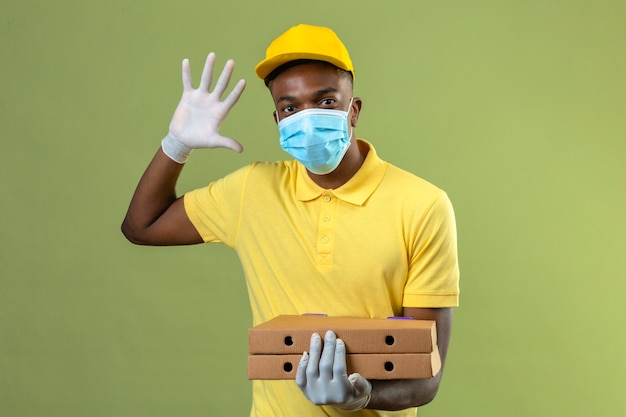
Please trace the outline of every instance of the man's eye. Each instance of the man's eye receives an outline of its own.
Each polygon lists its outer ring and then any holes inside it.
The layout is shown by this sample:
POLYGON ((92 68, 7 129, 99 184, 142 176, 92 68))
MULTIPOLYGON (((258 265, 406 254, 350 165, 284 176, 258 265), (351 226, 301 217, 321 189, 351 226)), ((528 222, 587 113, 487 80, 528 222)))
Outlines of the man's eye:
POLYGON ((283 108, 283 112, 286 112, 287 113, 295 111, 295 106, 285 106, 287 107, 283 108))
POLYGON ((321 103, 323 105, 329 106, 335 103, 335 101, 337 100, 328 98, 329 99, 323 99, 321 103))

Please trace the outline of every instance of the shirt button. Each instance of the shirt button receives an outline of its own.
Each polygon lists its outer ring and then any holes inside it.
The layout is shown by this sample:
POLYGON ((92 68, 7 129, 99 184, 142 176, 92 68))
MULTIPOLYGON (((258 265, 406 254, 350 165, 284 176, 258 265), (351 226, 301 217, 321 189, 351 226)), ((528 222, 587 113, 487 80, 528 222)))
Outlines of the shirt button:
POLYGON ((325 195, 323 199, 324 199, 325 202, 329 202, 331 201, 331 197, 329 195, 325 195))
POLYGON ((326 222, 329 222, 330 221, 330 217, 331 216, 328 215, 324 216, 323 220, 326 222))
POLYGON ((326 236, 325 235, 322 239, 323 244, 324 243, 328 243, 329 242, 329 238, 326 236))

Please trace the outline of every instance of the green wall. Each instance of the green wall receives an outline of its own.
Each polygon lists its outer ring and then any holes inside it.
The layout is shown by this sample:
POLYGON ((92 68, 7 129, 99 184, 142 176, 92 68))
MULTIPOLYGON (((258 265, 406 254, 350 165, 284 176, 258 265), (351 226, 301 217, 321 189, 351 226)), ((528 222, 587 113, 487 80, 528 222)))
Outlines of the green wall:
POLYGON ((251 318, 237 256, 220 245, 177 248, 135 247, 124 240, 118 229, 137 181, 165 133, 181 92, 180 60, 190 58, 196 79, 206 53, 216 51, 220 66, 229 56, 237 61, 236 76, 248 79, 247 89, 222 131, 240 140, 247 150, 240 155, 224 150, 194 152, 179 184, 180 192, 199 186, 255 159, 274 160, 286 157, 278 147, 270 97, 252 71, 270 40, 294 23, 331 25, 347 44, 357 69, 356 92, 365 101, 357 134, 374 142, 381 157, 446 189, 456 208, 462 273, 461 307, 457 311, 446 374, 437 400, 420 411, 420 416, 596 416, 625 414, 624 386, 626 338, 623 324, 626 283, 626 52, 626 3, 620 0, 556 1, 317 1, 313 2, 243 1, 4 1, 1 7, 0 176, 0 411, 1 417, 247 416, 250 403, 250 385, 246 378, 247 329, 251 318))

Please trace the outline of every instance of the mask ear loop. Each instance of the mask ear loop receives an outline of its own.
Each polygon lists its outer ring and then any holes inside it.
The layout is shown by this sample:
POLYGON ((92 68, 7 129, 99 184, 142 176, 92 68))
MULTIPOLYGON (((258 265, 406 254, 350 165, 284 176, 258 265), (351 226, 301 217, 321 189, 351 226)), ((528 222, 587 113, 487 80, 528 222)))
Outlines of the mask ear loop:
MULTIPOLYGON (((352 106, 353 100, 354 97, 352 97, 349 104, 348 109, 346 113, 346 121, 348 124, 348 116, 352 106)), ((348 136, 351 140, 353 132, 354 128, 352 125, 351 121, 349 124, 349 132, 348 136)))

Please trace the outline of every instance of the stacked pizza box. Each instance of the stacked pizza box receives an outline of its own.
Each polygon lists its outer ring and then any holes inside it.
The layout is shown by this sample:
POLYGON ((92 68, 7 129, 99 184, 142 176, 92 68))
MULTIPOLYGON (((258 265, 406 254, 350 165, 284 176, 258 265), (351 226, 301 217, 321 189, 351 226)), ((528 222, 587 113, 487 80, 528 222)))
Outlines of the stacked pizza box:
POLYGON ((407 319, 403 317, 373 318, 331 317, 320 315, 283 315, 249 329, 248 378, 269 380, 284 379, 294 379, 298 365, 304 351, 309 351, 311 335, 316 332, 323 338, 327 330, 332 330, 346 344, 346 361, 348 374, 357 372, 369 379, 413 379, 430 378, 439 372, 441 365, 437 344, 435 321, 407 319))

